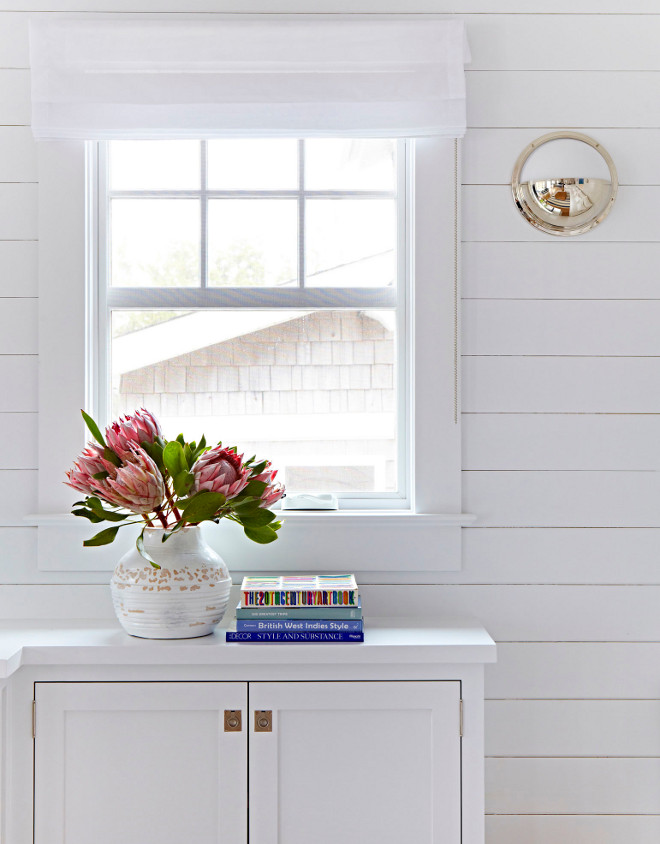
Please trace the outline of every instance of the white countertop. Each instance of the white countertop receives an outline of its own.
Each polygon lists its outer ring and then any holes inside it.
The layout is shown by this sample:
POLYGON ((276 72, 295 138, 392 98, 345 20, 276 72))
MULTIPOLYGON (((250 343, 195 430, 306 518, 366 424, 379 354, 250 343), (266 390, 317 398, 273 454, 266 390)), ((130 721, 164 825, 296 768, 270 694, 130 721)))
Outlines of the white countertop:
POLYGON ((452 618, 432 619, 408 618, 386 619, 372 618, 365 622, 365 643, 225 643, 225 628, 221 627, 212 635, 203 638, 180 640, 147 640, 128 636, 118 625, 108 621, 16 621, 0 623, 0 679, 6 679, 23 665, 185 665, 334 664, 434 663, 442 664, 490 663, 496 660, 496 644, 479 624, 471 620, 452 618))

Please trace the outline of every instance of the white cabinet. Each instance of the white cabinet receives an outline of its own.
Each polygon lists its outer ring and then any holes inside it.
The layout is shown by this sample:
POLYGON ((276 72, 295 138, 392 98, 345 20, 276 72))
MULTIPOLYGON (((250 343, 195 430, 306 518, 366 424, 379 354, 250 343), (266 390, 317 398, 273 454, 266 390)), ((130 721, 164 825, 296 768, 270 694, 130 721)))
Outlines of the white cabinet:
POLYGON ((190 840, 200 844, 331 844, 350 839, 369 844, 460 844, 461 794, 460 683, 439 681, 303 682, 36 682, 35 795, 35 844, 181 844, 190 840), (240 731, 232 720, 240 713, 240 731))
POLYGON ((218 636, 168 642, 133 639, 114 626, 49 622, 40 626, 0 624, 0 843, 13 844, 343 844, 484 844, 484 770, 483 691, 484 664, 495 660, 495 646, 488 634, 471 620, 373 620, 363 645, 305 644, 231 645, 218 636))
POLYGON ((224 710, 245 711, 248 691, 245 683, 137 683, 36 683, 35 792, 35 844, 185 844, 236 844, 245 841, 247 758, 246 733, 224 731, 224 710))
POLYGON ((459 682, 318 682, 314 683, 250 683, 250 705, 252 710, 272 712, 272 732, 253 732, 249 739, 250 777, 250 844, 334 844, 348 840, 371 844, 451 844, 460 842, 460 781, 459 682))

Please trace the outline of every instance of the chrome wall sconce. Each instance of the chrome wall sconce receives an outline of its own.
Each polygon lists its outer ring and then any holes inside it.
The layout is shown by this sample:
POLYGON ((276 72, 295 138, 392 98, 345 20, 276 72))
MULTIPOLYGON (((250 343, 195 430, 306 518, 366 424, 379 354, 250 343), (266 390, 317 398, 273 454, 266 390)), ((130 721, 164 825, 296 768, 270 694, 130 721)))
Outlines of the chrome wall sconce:
POLYGON ((511 184, 513 199, 522 216, 534 227, 547 233, 560 236, 573 236, 585 233, 599 224, 608 214, 616 198, 618 187, 618 178, 614 163, 608 152, 595 140, 583 134, 567 131, 557 131, 547 134, 530 143, 523 151, 515 163, 511 184), (523 169, 529 172, 532 164, 531 155, 552 142, 567 142, 571 144, 562 143, 552 154, 543 156, 546 160, 543 166, 552 170, 539 170, 538 163, 534 171, 533 178, 524 178, 523 169), (584 176, 568 176, 552 175, 556 173, 574 173, 582 171, 584 176), (592 150, 599 154, 602 160, 593 161, 594 157, 592 150), (590 148, 588 156, 584 154, 584 143, 590 148), (593 171, 603 170, 602 177, 597 177, 593 171), (609 172, 609 178, 604 171, 603 161, 609 172))

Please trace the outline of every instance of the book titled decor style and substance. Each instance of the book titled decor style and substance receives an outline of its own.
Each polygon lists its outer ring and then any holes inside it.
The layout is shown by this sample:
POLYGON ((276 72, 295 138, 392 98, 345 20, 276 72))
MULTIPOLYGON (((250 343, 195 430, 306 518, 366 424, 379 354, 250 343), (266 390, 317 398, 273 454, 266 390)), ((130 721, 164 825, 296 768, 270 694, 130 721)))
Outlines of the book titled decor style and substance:
POLYGON ((236 631, 227 631, 226 642, 360 642, 364 641, 362 610, 357 584, 353 575, 317 575, 303 576, 245 577, 241 588, 241 601, 236 611, 236 631))

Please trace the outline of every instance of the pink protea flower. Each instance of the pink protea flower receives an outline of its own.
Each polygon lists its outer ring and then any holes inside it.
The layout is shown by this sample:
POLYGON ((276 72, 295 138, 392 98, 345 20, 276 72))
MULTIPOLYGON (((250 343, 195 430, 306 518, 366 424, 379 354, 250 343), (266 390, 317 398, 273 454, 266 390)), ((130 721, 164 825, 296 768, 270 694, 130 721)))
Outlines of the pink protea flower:
POLYGON ((111 476, 116 475, 116 467, 103 458, 104 451, 102 447, 93 443, 89 443, 75 462, 72 469, 66 472, 67 479, 64 483, 70 487, 87 495, 104 495, 107 488, 107 480, 94 478, 93 475, 106 471, 111 476))
POLYGON ((244 489, 250 478, 249 470, 244 465, 242 461, 242 455, 238 455, 233 451, 224 448, 219 445, 205 453, 196 461, 191 470, 195 478, 192 491, 197 492, 204 490, 221 493, 228 499, 235 497, 244 489))
POLYGON ((142 514, 151 513, 162 506, 166 493, 165 484, 161 473, 154 461, 139 446, 131 445, 128 452, 130 462, 126 462, 116 470, 116 476, 106 479, 106 488, 101 494, 112 505, 125 508, 135 513, 142 514))
POLYGON ((260 507, 265 508, 269 508, 283 497, 285 493, 285 486, 278 482, 274 483, 278 470, 276 469, 270 469, 272 463, 268 462, 263 472, 251 478, 251 480, 255 480, 266 483, 267 485, 261 497, 260 507))
POLYGON ((134 413, 121 417, 118 422, 114 422, 106 428, 105 436, 108 446, 124 460, 130 452, 130 445, 139 446, 144 442, 153 443, 157 437, 162 439, 163 434, 158 420, 147 409, 143 408, 134 413))

